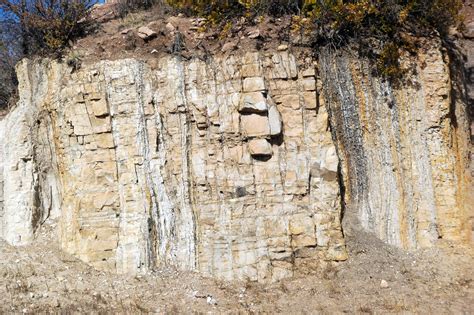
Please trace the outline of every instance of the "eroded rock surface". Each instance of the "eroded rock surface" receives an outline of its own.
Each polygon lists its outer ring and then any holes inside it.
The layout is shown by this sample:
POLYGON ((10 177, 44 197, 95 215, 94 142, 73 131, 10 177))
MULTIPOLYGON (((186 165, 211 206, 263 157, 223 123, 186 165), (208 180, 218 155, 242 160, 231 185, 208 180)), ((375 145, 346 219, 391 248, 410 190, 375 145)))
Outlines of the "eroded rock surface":
POLYGON ((20 104, 2 123, 3 135, 11 140, 2 142, 4 175, 10 179, 4 182, 6 197, 1 218, 3 237, 13 242, 20 237, 23 243, 31 239, 36 225, 29 216, 43 209, 44 196, 39 195, 37 206, 31 199, 32 187, 44 188, 37 179, 40 164, 50 165, 44 169, 56 173, 57 182, 48 181, 59 211, 59 237, 64 250, 101 269, 119 272, 137 272, 161 265, 172 265, 228 279, 247 279, 268 282, 291 276, 297 269, 319 265, 323 261, 345 260, 347 256, 340 224, 341 207, 339 187, 336 174, 338 163, 328 127, 328 118, 325 108, 316 106, 315 71, 309 66, 298 65, 293 55, 284 52, 266 55, 254 53, 238 58, 215 59, 206 63, 199 61, 185 62, 173 57, 159 59, 153 66, 134 60, 106 61, 86 66, 74 73, 64 65, 54 62, 36 63, 25 61, 18 66, 21 84, 37 89, 34 93, 22 87, 20 104), (51 154, 38 156, 39 137, 49 140, 51 154), (45 130, 30 134, 39 128, 36 124, 45 125, 45 130), (315 168, 325 169, 325 174, 314 172, 315 168), (12 130, 13 123, 21 129, 12 130))
POLYGON ((434 41, 416 60, 417 72, 410 77, 410 84, 396 88, 372 75, 368 63, 350 54, 322 53, 319 68, 312 61, 298 60, 286 51, 187 61, 171 56, 146 62, 129 59, 88 64, 75 71, 63 64, 49 61, 24 61, 19 64, 20 98, 19 105, 0 122, 0 236, 15 245, 28 244, 34 237, 36 228, 52 217, 58 221, 57 233, 63 249, 100 269, 123 273, 139 273, 157 266, 174 266, 226 279, 246 279, 268 283, 291 276, 296 272, 347 258, 341 223, 343 204, 346 224, 359 225, 388 243, 405 248, 432 246, 445 239, 461 243, 468 242, 470 229, 468 217, 473 215, 466 197, 472 183, 468 167, 469 125, 462 99, 454 95, 448 57, 434 41))
POLYGON ((464 242, 471 238, 469 217, 474 211, 468 196, 472 188, 472 180, 469 170, 469 127, 464 100, 454 94, 447 53, 436 40, 424 44, 425 48, 420 50, 414 73, 400 86, 396 88, 388 82, 372 75, 372 69, 367 62, 349 53, 325 51, 322 55, 321 72, 326 104, 330 114, 339 157, 342 163, 342 174, 345 185, 346 215, 352 225, 358 220, 365 229, 374 233, 384 241, 397 246, 410 249, 433 246, 441 239, 464 242))

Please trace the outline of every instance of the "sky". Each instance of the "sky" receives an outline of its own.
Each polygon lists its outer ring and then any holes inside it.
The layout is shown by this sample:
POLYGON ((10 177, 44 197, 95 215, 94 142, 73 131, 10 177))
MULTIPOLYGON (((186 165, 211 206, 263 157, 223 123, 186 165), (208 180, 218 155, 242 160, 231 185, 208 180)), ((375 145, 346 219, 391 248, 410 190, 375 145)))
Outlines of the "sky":
MULTIPOLYGON (((1 20, 4 16, 3 10, 0 9, 0 18, 1 20)), ((106 1, 104 0, 97 0, 98 3, 103 3, 106 1)))

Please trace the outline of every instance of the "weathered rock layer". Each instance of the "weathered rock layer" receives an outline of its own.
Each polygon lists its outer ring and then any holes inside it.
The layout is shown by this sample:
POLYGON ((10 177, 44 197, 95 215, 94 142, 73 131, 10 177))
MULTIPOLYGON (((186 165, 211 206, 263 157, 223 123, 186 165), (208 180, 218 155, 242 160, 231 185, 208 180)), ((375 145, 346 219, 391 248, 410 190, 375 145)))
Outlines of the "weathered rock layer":
POLYGON ((326 108, 317 106, 315 65, 298 65, 294 57, 286 53, 263 55, 254 53, 238 58, 185 62, 173 57, 164 58, 151 65, 135 60, 106 61, 87 66, 74 73, 67 66, 54 62, 35 63, 24 60, 19 66, 21 98, 18 106, 3 122, 3 170, 6 200, 1 221, 6 228, 1 230, 4 237, 16 245, 30 241, 39 218, 44 218, 47 207, 59 220, 59 235, 63 249, 100 268, 120 272, 137 272, 159 265, 173 265, 229 279, 237 278, 271 282, 290 275, 301 266, 314 265, 321 261, 345 260, 346 252, 340 224, 341 204, 337 177, 338 161, 329 130, 326 108), (51 150, 46 155, 43 146, 51 150))
POLYGON ((472 190, 472 180, 469 170, 469 125, 465 99, 459 96, 451 79, 450 62, 447 53, 437 41, 425 42, 425 49, 420 50, 416 62, 406 62, 415 68, 412 75, 396 87, 372 74, 373 69, 366 60, 358 58, 349 52, 332 52, 328 50, 322 53, 321 72, 324 85, 323 90, 333 129, 333 133, 342 167, 342 175, 345 188, 345 215, 351 226, 359 224, 390 244, 410 249, 431 246, 441 239, 465 242, 471 238, 469 217, 473 215, 473 208, 469 201, 469 195, 472 190))
POLYGON ((354 215, 364 227, 390 243, 407 248, 434 245, 439 237, 466 242, 468 206, 462 203, 470 181, 464 168, 466 143, 459 145, 464 126, 453 126, 453 119, 462 112, 452 113, 449 70, 440 50, 434 47, 423 57, 428 65, 412 78, 418 84, 395 90, 370 74, 364 63, 348 56, 322 54, 320 79, 314 62, 297 59, 289 53, 249 53, 239 57, 220 57, 205 61, 184 61, 174 56, 146 62, 130 59, 89 64, 74 72, 64 64, 48 61, 24 61, 19 64, 20 102, 0 124, 0 236, 17 245, 30 243, 37 228, 48 219, 57 219, 59 240, 64 250, 101 269, 117 272, 141 272, 157 266, 171 265, 227 279, 247 279, 265 282, 278 280, 329 261, 339 261, 347 258, 341 224, 341 205, 345 204, 347 216, 354 215))

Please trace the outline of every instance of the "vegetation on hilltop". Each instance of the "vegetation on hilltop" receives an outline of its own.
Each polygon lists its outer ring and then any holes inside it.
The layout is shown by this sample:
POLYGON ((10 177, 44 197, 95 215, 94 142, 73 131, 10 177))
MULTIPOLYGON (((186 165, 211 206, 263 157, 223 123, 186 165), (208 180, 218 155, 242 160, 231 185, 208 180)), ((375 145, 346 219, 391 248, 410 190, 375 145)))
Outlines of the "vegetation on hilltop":
MULTIPOLYGON (((292 28, 301 30, 314 46, 329 45, 337 47, 354 41, 360 44, 364 51, 375 58, 379 74, 392 78, 402 76, 398 62, 401 49, 414 52, 417 50, 403 34, 410 33, 415 35, 438 34, 444 36, 452 25, 456 25, 461 19, 459 12, 462 6, 462 0, 119 0, 117 5, 122 16, 132 11, 145 10, 158 6, 188 15, 201 16, 206 18, 208 27, 227 30, 237 18, 244 19, 250 24, 262 21, 261 16, 287 16, 291 21, 292 28), (374 37, 381 45, 375 50, 373 46, 374 37)), ((91 8, 98 0, 0 0, 0 73, 2 81, 14 82, 13 66, 22 56, 40 55, 57 56, 87 29, 91 8)), ((0 88, 0 107, 5 106, 7 97, 12 93, 14 84, 3 84, 0 88)))
POLYGON ((212 21, 219 21, 219 19, 244 15, 248 16, 265 14, 274 15, 299 15, 308 18, 318 31, 319 36, 332 38, 337 36, 354 35, 358 33, 387 34, 402 28, 432 28, 444 33, 448 27, 459 19, 459 11, 462 6, 462 0, 223 0, 164 0, 167 4, 184 12, 210 17, 212 21))
POLYGON ((68 46, 71 41, 83 34, 86 27, 91 8, 98 0, 0 0, 0 79, 2 83, 0 87, 0 109, 7 106, 11 95, 15 93, 16 81, 14 67, 15 63, 23 57, 37 55, 58 56, 64 48, 68 46))
POLYGON ((167 4, 185 13, 205 16, 212 24, 220 24, 232 17, 238 16, 255 17, 261 15, 292 15, 293 27, 303 30, 306 35, 312 38, 311 42, 317 46, 330 44, 338 47, 354 40, 365 53, 374 57, 378 73, 390 79, 398 80, 404 74, 399 65, 400 49, 415 53, 416 47, 402 34, 411 33, 418 36, 436 33, 442 36, 446 35, 450 27, 460 22, 461 17, 459 12, 463 5, 462 0, 290 0, 228 0, 224 1, 212 0, 205 1, 199 0, 167 0, 167 4), (372 46, 374 38, 379 40, 382 46, 378 48, 376 53, 372 46))

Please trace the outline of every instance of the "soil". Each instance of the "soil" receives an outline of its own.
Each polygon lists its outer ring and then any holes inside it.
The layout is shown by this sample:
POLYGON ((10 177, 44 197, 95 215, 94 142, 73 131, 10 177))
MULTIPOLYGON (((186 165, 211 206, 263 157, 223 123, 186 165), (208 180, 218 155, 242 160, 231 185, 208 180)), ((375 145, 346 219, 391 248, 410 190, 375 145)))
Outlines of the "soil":
POLYGON ((215 55, 254 51, 276 51, 278 46, 285 45, 295 53, 306 49, 309 44, 309 40, 302 29, 298 30, 291 26, 291 17, 285 16, 280 18, 268 17, 260 17, 252 20, 244 18, 225 21, 216 26, 202 18, 188 17, 181 14, 173 15, 158 6, 151 10, 128 14, 124 18, 117 17, 116 9, 112 5, 100 7, 95 17, 99 23, 89 31, 87 36, 77 41, 67 55, 81 58, 85 61, 110 60, 126 58, 137 58, 145 61, 155 59, 165 55, 173 54, 178 55, 186 59, 196 58, 205 59, 215 55), (138 36, 138 29, 145 26, 156 32, 156 36, 144 40, 138 36))
POLYGON ((0 314, 7 313, 70 312, 93 313, 212 313, 233 312, 252 313, 256 312, 273 313, 397 313, 401 312, 474 314, 474 274, 471 269, 474 264, 474 248, 452 246, 444 242, 440 248, 408 253, 389 246, 362 232, 358 232, 347 238, 350 259, 338 265, 268 285, 239 281, 229 282, 204 277, 196 273, 179 271, 171 269, 160 269, 141 276, 116 275, 95 270, 86 264, 60 251, 53 232, 54 226, 49 225, 42 228, 33 244, 25 247, 12 247, 0 240, 0 314))

